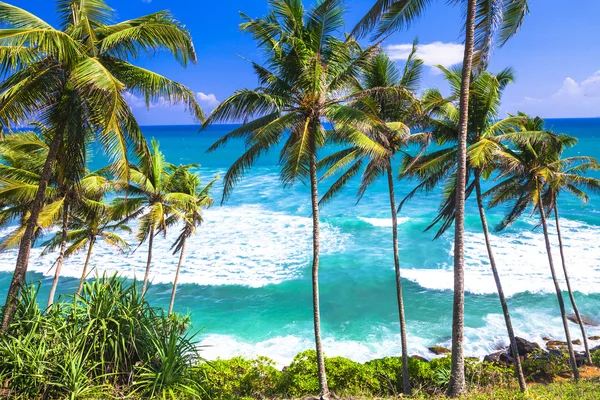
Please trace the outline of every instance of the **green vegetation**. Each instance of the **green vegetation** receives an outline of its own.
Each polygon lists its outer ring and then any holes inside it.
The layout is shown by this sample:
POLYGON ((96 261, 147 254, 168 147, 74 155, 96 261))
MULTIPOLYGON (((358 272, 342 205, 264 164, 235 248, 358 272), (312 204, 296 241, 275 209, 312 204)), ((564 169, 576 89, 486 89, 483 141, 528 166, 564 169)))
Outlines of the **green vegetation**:
MULTIPOLYGON (((112 276, 85 281, 81 295, 63 296, 46 310, 40 310, 37 301, 38 285, 23 286, 13 323, 0 341, 0 377, 5 384, 0 393, 5 397, 28 399, 47 398, 83 399, 96 398, 165 398, 176 399, 303 398, 319 391, 319 384, 315 350, 300 352, 289 365, 280 371, 273 361, 265 357, 250 359, 237 357, 227 360, 204 361, 198 348, 195 335, 190 333, 189 320, 176 314, 168 315, 161 310, 151 307, 141 295, 137 284, 112 276)), ((403 362, 401 357, 388 357, 360 363, 341 357, 325 357, 329 388, 338 397, 395 397, 403 392, 403 362)), ((512 368, 466 358, 465 375, 471 398, 524 398, 516 394, 517 383, 512 368)), ((451 357, 446 356, 428 361, 408 357, 408 371, 415 398, 433 397, 444 393, 450 383, 451 357)), ((549 382, 569 371, 568 356, 545 357, 534 354, 523 362, 523 369, 529 381, 549 382)), ((573 396, 600 388, 600 382, 584 382, 579 385, 555 384, 544 390, 547 397, 536 397, 533 393, 530 398, 564 398, 558 395, 573 396)), ((600 352, 596 352, 593 359, 600 363, 600 352)))
MULTIPOLYGON (((20 398, 168 397, 216 399, 302 397, 316 394, 327 400, 331 392, 339 396, 413 396, 461 395, 468 387, 476 398, 524 398, 514 392, 516 373, 521 393, 527 390, 525 379, 547 381, 567 375, 580 378, 548 235, 547 218, 554 213, 558 234, 558 198, 567 191, 587 202, 587 191, 600 192, 600 181, 585 175, 600 168, 599 162, 586 156, 563 158, 564 151, 577 143, 575 138, 547 130, 543 120, 520 113, 501 119, 499 113, 502 92, 514 77, 510 67, 494 74, 486 70, 494 41, 502 45, 518 31, 528 10, 527 0, 465 0, 465 49, 462 67, 442 70, 452 90, 446 98, 435 88, 418 95, 421 68, 416 41, 402 73, 382 52, 378 41, 363 48, 357 40, 366 36, 378 38, 411 24, 432 2, 420 0, 377 0, 349 36, 344 33, 344 0, 323 0, 306 9, 301 0, 270 0, 270 14, 256 20, 242 14, 241 31, 250 34, 264 54, 263 64, 251 62, 258 79, 258 88, 238 90, 214 110, 206 121, 191 89, 131 63, 141 54, 168 53, 184 66, 197 60, 190 34, 167 10, 115 24, 115 12, 102 0, 58 0, 59 30, 19 7, 0 3, 0 226, 17 223, 0 248, 19 247, 14 274, 3 309, 0 339, 0 377, 3 382, 2 395, 20 398), (266 358, 202 361, 193 336, 188 333, 188 320, 172 313, 186 241, 202 223, 202 210, 210 206, 213 181, 204 186, 192 169, 198 166, 169 164, 154 139, 149 146, 125 100, 130 92, 145 98, 148 106, 157 100, 183 104, 205 127, 218 122, 245 122, 215 142, 212 152, 234 139, 244 139, 247 148, 224 175, 223 202, 261 155, 280 145, 281 180, 285 186, 300 182, 309 186, 312 218, 312 281, 315 351, 301 352, 283 372, 266 358), (326 358, 322 346, 319 288, 320 208, 355 176, 362 176, 358 199, 380 177, 387 177, 392 225, 393 249, 402 356, 357 363, 340 357, 326 358), (403 157, 398 180, 419 180, 408 198, 443 187, 443 202, 430 228, 439 224, 438 237, 454 226, 454 293, 451 355, 428 362, 409 357, 399 261, 394 166, 403 157), (508 204, 509 212, 496 230, 509 226, 528 209, 539 215, 564 327, 568 353, 532 355, 521 363, 490 240, 485 208, 508 204), (514 360, 514 369, 465 358, 463 353, 464 307, 464 234, 465 202, 474 192, 514 360), (149 242, 142 289, 115 276, 86 281, 95 242, 102 239, 124 251, 130 246, 117 232, 137 220, 139 244, 149 242), (154 239, 176 226, 181 230, 171 249, 179 259, 168 313, 152 308, 144 298, 148 284, 154 239), (36 287, 24 285, 32 245, 52 227, 60 230, 44 244, 47 253, 59 250, 47 309, 39 310, 36 287), (78 251, 88 251, 78 292, 54 302, 63 260, 78 251), (89 144, 97 141, 110 157, 110 165, 96 172, 87 171, 89 144), (321 159, 322 150, 332 145, 344 149, 321 159), (493 180, 493 188, 482 193, 481 180, 493 180), (335 181, 320 197, 325 178, 335 181), (14 127, 31 126, 29 131, 12 132, 14 127)), ((554 394, 562 398, 586 398, 585 387, 593 392, 599 384, 587 381, 579 386, 563 383, 532 391, 532 397, 554 394)), ((559 245, 568 292, 584 338, 588 362, 600 363, 598 352, 590 354, 562 252, 562 237, 559 245)))

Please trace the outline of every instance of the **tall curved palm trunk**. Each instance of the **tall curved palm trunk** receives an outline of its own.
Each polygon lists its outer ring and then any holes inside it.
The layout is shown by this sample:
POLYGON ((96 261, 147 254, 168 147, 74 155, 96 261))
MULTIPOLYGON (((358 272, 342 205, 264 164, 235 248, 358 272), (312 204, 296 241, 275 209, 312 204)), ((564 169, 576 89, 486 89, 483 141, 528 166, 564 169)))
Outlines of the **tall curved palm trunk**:
POLYGON ((579 312, 570 283, 567 270, 562 239, 560 227, 557 203, 555 197, 554 202, 554 210, 556 225, 556 227, 559 244, 560 253, 565 281, 572 306, 581 330, 584 346, 586 354, 586 360, 589 365, 592 365, 591 353, 590 352, 584 323, 579 312))
POLYGON ((506 300, 497 268, 489 236, 489 231, 482 197, 480 181, 480 174, 478 170, 475 175, 475 185, 477 201, 486 246, 490 263, 500 301, 509 338, 511 351, 514 361, 515 371, 519 384, 521 392, 527 392, 527 387, 523 373, 512 323, 506 300))
POLYGON ((179 275, 180 275, 180 270, 184 256, 186 241, 184 237, 180 251, 180 255, 176 272, 174 279, 173 286, 170 303, 169 308, 168 315, 171 315, 173 309, 176 293, 179 275))
POLYGON ((83 287, 83 285, 87 276, 87 271, 91 257, 92 252, 95 241, 95 237, 91 237, 90 240, 87 254, 86 259, 80 280, 77 292, 77 295, 80 295, 83 287))
POLYGON ((144 297, 145 293, 146 293, 149 275, 150 268, 152 260, 152 252, 153 244, 154 232, 154 228, 152 228, 150 233, 148 247, 147 265, 146 266, 144 278, 142 288, 141 296, 144 297))
POLYGON ((467 9, 467 16, 465 30, 465 47, 462 71, 462 77, 460 99, 460 108, 456 194, 455 238, 454 249, 454 290, 452 336, 452 359, 451 376, 447 394, 451 397, 458 397, 465 391, 464 356, 463 348, 464 334, 464 232, 466 175, 466 148, 468 128, 470 78, 473 65, 476 0, 468 0, 467 9))
POLYGON ((63 219, 61 237, 61 243, 58 257, 56 263, 56 267, 54 276, 52 284, 49 295, 48 304, 48 308, 53 304, 60 274, 62 266, 64 259, 66 246, 67 242, 68 226, 69 208, 68 203, 68 199, 65 199, 65 202, 63 206, 63 219))
POLYGON ((25 280, 31 248, 33 244, 33 239, 37 225, 39 216, 44 204, 45 193, 48 186, 53 166, 63 139, 62 130, 57 129, 52 140, 42 172, 36 194, 27 223, 25 231, 21 240, 14 273, 8 292, 3 312, 2 324, 0 330, 3 334, 6 332, 14 314, 19 292, 25 280))
POLYGON ((412 392, 409 378, 408 365, 408 360, 407 337, 402 288, 400 268, 398 243, 397 222, 397 212, 395 200, 395 193, 392 168, 388 159, 387 171, 391 213, 392 217, 393 248, 396 283, 396 289, 398 308, 401 341, 402 363, 403 393, 409 396, 412 392))
POLYGON ((559 284, 554 266, 551 250, 551 245, 549 239, 547 224, 544 206, 542 196, 538 196, 538 206, 541 218, 547 254, 553 281, 554 284, 562 318, 569 355, 570 362, 575 380, 579 380, 579 373, 571 340, 566 311, 561 289, 559 284))
POLYGON ((322 400, 328 400, 330 395, 326 375, 322 345, 321 327, 320 320, 319 287, 319 258, 320 236, 319 211, 318 183, 317 174, 317 165, 316 156, 314 150, 310 157, 310 179, 312 212, 313 224, 313 251, 312 274, 312 290, 313 312, 315 342, 317 361, 319 385, 320 392, 319 397, 322 400))

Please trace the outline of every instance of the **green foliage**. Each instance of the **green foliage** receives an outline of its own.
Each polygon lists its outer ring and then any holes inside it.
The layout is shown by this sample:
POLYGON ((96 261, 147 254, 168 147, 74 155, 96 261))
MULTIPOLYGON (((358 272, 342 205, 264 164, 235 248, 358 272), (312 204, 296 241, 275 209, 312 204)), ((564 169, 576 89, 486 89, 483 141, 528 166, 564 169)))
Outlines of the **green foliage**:
POLYGON ((600 351, 596 350, 597 351, 592 352, 591 357, 592 355, 592 361, 595 366, 600 367, 600 351))
POLYGON ((557 377, 565 374, 569 374, 570 370, 568 354, 564 352, 546 354, 540 350, 537 350, 529 356, 522 364, 523 372, 527 379, 536 380, 551 380, 557 377))
POLYGON ((161 310, 153 309, 139 294, 136 286, 114 276, 99 278, 85 284, 81 296, 67 296, 47 310, 39 310, 37 302, 37 286, 24 286, 13 323, 9 327, 8 333, 0 338, 0 377, 11 395, 26 398, 54 398, 87 399, 101 392, 108 393, 110 388, 118 388, 121 393, 131 392, 140 395, 179 398, 184 394, 198 396, 200 392, 197 382, 192 379, 191 367, 199 361, 199 356, 193 337, 186 335, 186 320, 173 316, 168 318, 161 310))
POLYGON ((227 399, 245 397, 263 398, 275 395, 278 390, 282 373, 275 368, 273 361, 265 357, 257 357, 256 359, 248 360, 241 357, 235 357, 229 360, 218 360, 199 364, 196 373, 197 380, 201 383, 208 398, 213 399, 227 399))

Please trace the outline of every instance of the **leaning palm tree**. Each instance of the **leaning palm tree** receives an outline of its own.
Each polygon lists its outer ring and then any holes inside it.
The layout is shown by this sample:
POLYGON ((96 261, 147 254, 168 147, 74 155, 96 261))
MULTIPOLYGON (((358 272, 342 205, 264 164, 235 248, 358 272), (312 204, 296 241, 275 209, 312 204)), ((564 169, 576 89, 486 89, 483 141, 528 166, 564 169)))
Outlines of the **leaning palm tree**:
POLYGON ((167 232, 167 217, 172 216, 183 218, 181 211, 193 203, 195 199, 192 195, 179 191, 176 185, 176 177, 172 172, 174 168, 171 164, 167 163, 157 141, 153 138, 151 143, 152 153, 147 162, 142 161, 139 167, 130 169, 130 178, 128 182, 123 182, 120 190, 126 192, 126 196, 117 197, 113 201, 113 219, 117 219, 124 223, 136 219, 140 220, 137 237, 141 246, 147 239, 148 245, 147 260, 141 293, 143 297, 147 290, 149 274, 152 262, 152 254, 154 239, 160 230, 165 236, 167 232))
MULTIPOLYGON (((359 201, 368 188, 382 176, 387 176, 392 222, 392 241, 396 290, 401 338, 403 393, 411 394, 408 363, 407 333, 403 299, 398 244, 398 227, 393 168, 392 163, 395 156, 405 148, 414 137, 410 137, 410 126, 416 126, 420 121, 420 105, 416 97, 402 101, 386 99, 385 96, 371 96, 357 101, 353 106, 372 113, 387 124, 376 130, 365 132, 387 150, 387 154, 379 155, 363 156, 361 149, 355 146, 340 151, 326 157, 319 162, 319 168, 328 168, 322 179, 331 176, 341 169, 349 166, 322 197, 320 205, 329 200, 355 175, 360 171, 362 165, 366 162, 358 194, 359 201)), ((365 66, 361 82, 357 82, 356 90, 360 91, 384 87, 398 86, 412 93, 418 89, 423 63, 416 55, 417 48, 416 41, 402 73, 397 69, 395 64, 383 51, 365 66)))
MULTIPOLYGON (((86 151, 85 142, 81 143, 77 140, 63 142, 49 181, 44 207, 38 219, 38 227, 47 227, 52 223, 59 225, 62 238, 58 255, 54 265, 55 271, 48 300, 49 307, 53 302, 65 255, 70 209, 77 206, 85 197, 96 197, 105 193, 110 189, 110 182, 96 173, 84 175, 86 170, 78 161, 86 151)), ((7 237, 0 249, 16 246, 20 243, 26 228, 29 213, 17 217, 18 213, 30 208, 34 200, 36 191, 39 184, 41 171, 48 154, 49 143, 51 139, 43 126, 36 132, 25 132, 9 135, 0 145, 0 155, 6 164, 1 166, 6 178, 0 182, 2 188, 0 197, 6 205, 2 213, 19 221, 19 227, 7 237)))
MULTIPOLYGON (((491 196, 490 207, 505 203, 512 203, 506 216, 495 230, 501 230, 510 225, 531 205, 533 212, 538 212, 543 230, 549 266, 558 301, 572 369, 575 380, 579 379, 579 374, 571 340, 566 311, 561 289, 558 280, 554 265, 547 223, 547 214, 552 212, 553 193, 549 188, 562 172, 568 170, 569 166, 578 163, 585 164, 591 160, 587 157, 579 157, 561 158, 564 148, 574 146, 576 139, 566 135, 545 131, 535 131, 528 129, 534 127, 532 120, 520 125, 520 131, 504 134, 504 139, 508 140, 510 145, 496 155, 501 174, 498 178, 500 182, 489 190, 486 195, 491 196)), ((573 177, 581 185, 586 185, 586 179, 574 173, 573 177)))
POLYGON ((568 192, 578 197, 584 204, 589 201, 589 197, 584 190, 592 191, 596 193, 600 193, 600 180, 592 177, 586 177, 585 175, 589 170, 600 170, 600 164, 594 159, 586 157, 580 157, 573 165, 557 164, 558 167, 566 167, 561 171, 557 171, 553 177, 554 179, 549 183, 545 203, 553 205, 554 215, 563 272, 571 304, 582 334, 582 338, 586 354, 586 360, 589 365, 593 365, 584 322, 578 309, 567 269, 563 245, 563 240, 560 228, 558 205, 558 198, 561 192, 568 192))
MULTIPOLYGON (((94 246, 100 239, 124 253, 130 247, 126 240, 115 231, 119 230, 130 232, 129 226, 111 219, 113 214, 110 206, 102 202, 103 194, 101 193, 94 197, 90 196, 81 200, 72 210, 66 238, 69 245, 64 252, 64 257, 67 258, 87 248, 84 265, 76 294, 80 295, 86 278, 89 274, 88 269, 94 246)), ((44 248, 42 255, 46 255, 63 246, 63 237, 61 231, 42 244, 44 248)))
POLYGON ((152 54, 159 50, 167 50, 183 65, 195 61, 196 57, 189 32, 166 11, 160 12, 114 24, 115 12, 102 0, 58 0, 59 30, 36 16, 15 6, 0 1, 0 46, 0 74, 7 78, 0 84, 0 123, 4 130, 22 123, 32 116, 38 116, 49 129, 52 138, 40 178, 39 185, 19 248, 16 265, 4 310, 1 330, 5 332, 13 314, 18 292, 25 278, 31 246, 53 166, 62 142, 83 141, 86 132, 93 132, 115 161, 115 169, 123 176, 128 176, 128 154, 133 150, 138 158, 148 157, 147 144, 125 99, 127 92, 143 96, 148 104, 155 99, 184 104, 201 120, 203 115, 192 91, 180 84, 128 62, 141 54, 152 54))
MULTIPOLYGON (((460 95, 460 102, 457 179, 454 254, 454 294, 452 336, 452 370, 448 393, 452 397, 459 396, 465 389, 463 342, 464 332, 464 211, 466 180, 466 148, 468 129, 468 119, 470 79, 474 63, 478 71, 485 69, 495 40, 499 40, 501 46, 505 43, 518 31, 528 10, 527 0, 463 0, 451 2, 463 4, 466 11, 465 28, 465 46, 462 67, 462 75, 460 95)), ((376 29, 375 37, 379 38, 394 31, 408 26, 423 13, 432 0, 375 0, 374 5, 354 28, 354 33, 361 37, 376 29)))
POLYGON ((174 215, 167 219, 166 224, 168 226, 175 222, 181 222, 183 225, 180 232, 171 248, 174 254, 179 253, 179 259, 174 279, 168 314, 170 315, 173 309, 181 266, 183 261, 187 239, 196 233, 196 229, 201 225, 203 221, 202 210, 211 206, 214 200, 210 197, 210 189, 219 177, 215 177, 208 185, 201 187, 201 183, 198 175, 190 172, 190 166, 179 166, 173 173, 175 181, 175 185, 180 192, 188 194, 194 197, 194 201, 187 204, 182 212, 183 221, 180 221, 179 215, 174 215))
POLYGON ((312 279, 314 332, 317 357, 320 397, 325 399, 329 397, 322 346, 318 284, 320 235, 319 222, 319 204, 317 169, 318 153, 327 139, 352 142, 367 152, 384 154, 385 150, 361 131, 368 126, 382 125, 381 121, 371 117, 364 112, 348 105, 352 100, 378 93, 386 93, 400 98, 407 95, 401 88, 381 88, 349 93, 349 86, 355 82, 361 67, 375 55, 376 46, 362 50, 352 37, 338 38, 337 33, 344 27, 342 0, 324 0, 306 12, 300 0, 275 0, 271 3, 271 11, 265 18, 253 19, 243 15, 242 31, 250 33, 267 56, 265 65, 251 63, 259 79, 259 87, 253 90, 247 89, 239 90, 217 107, 205 123, 246 120, 246 122, 217 141, 209 150, 214 150, 235 138, 244 138, 247 146, 245 153, 229 168, 224 178, 223 201, 230 195, 233 187, 260 156, 284 141, 280 154, 281 180, 285 187, 299 180, 310 186, 313 230, 312 279), (334 128, 327 131, 322 123, 328 121, 334 128))
MULTIPOLYGON (((522 369, 511 319, 492 248, 481 188, 481 180, 490 176, 495 168, 495 153, 502 150, 501 137, 515 125, 523 121, 521 116, 499 119, 499 107, 502 93, 506 86, 513 81, 513 73, 511 69, 506 69, 494 75, 484 70, 471 80, 469 119, 467 147, 466 199, 475 191, 476 197, 485 242, 489 260, 503 312, 516 372, 521 391, 525 392, 527 388, 522 369)), ((420 182, 407 196, 400 205, 422 190, 429 192, 443 182, 445 186, 444 197, 440 206, 438 215, 426 229, 428 230, 439 224, 439 228, 435 238, 440 237, 453 224, 456 213, 455 201, 457 188, 456 165, 458 151, 455 146, 446 146, 457 141, 459 129, 459 111, 455 105, 460 95, 461 79, 461 72, 458 68, 450 69, 440 67, 451 87, 451 96, 445 97, 436 89, 428 90, 423 97, 424 108, 439 119, 431 121, 432 128, 430 132, 422 134, 432 138, 443 148, 425 155, 405 156, 403 176, 416 177, 420 182)))

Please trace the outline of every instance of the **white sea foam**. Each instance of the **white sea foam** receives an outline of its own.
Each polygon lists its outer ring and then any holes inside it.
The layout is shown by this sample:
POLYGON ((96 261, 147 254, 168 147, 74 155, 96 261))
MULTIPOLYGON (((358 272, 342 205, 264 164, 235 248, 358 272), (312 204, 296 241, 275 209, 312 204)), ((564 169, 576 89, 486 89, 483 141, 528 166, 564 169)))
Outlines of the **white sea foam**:
MULTIPOLYGON (((243 285, 253 287, 275 284, 298 277, 302 269, 311 258, 311 218, 269 211, 255 204, 233 207, 217 207, 207 210, 204 216, 205 222, 188 242, 180 279, 181 283, 195 283, 203 285, 243 285)), ((142 278, 145 268, 147 244, 142 245, 135 251, 124 255, 101 240, 94 248, 90 266, 97 269, 98 273, 119 271, 123 276, 142 278)), ((172 282, 178 259, 172 254, 170 247, 178 233, 178 227, 173 227, 167 237, 158 236, 154 243, 151 279, 156 283, 172 282)), ((325 222, 322 226, 322 250, 324 254, 342 251, 349 237, 325 222)), ((46 274, 52 274, 51 268, 56 256, 52 255, 40 257, 41 249, 34 247, 30 261, 30 270, 46 274)), ((85 251, 72 257, 65 262, 61 275, 80 278, 85 258, 85 251)), ((0 253, 0 271, 12 271, 16 250, 0 253)), ((134 235, 125 235, 131 243, 135 243, 134 235)), ((6 229, 0 232, 0 238, 10 231, 6 229)), ((136 225, 131 225, 135 232, 136 225)))
MULTIPOLYGON (((218 358, 227 359, 237 355, 249 358, 257 356, 267 356, 274 360, 279 367, 289 364, 298 352, 314 348, 311 332, 301 335, 279 336, 253 343, 234 336, 214 334, 209 334, 201 341, 203 357, 209 360, 218 358)), ((328 357, 342 356, 358 362, 365 362, 372 359, 400 355, 400 338, 395 329, 378 327, 363 340, 359 341, 327 337, 327 331, 324 332, 323 348, 328 357)), ((488 314, 485 318, 485 325, 478 327, 465 326, 464 350, 466 355, 481 358, 508 345, 508 341, 504 319, 501 314, 488 314)), ((543 336, 558 340, 564 340, 564 333, 559 315, 522 309, 514 309, 512 314, 514 330, 516 335, 538 343, 544 348, 543 336)), ((450 326, 444 327, 448 330, 447 338, 425 337, 431 330, 440 331, 440 327, 436 326, 422 327, 408 321, 408 347, 410 355, 419 355, 429 359, 435 357, 427 348, 434 345, 438 345, 450 348, 450 326)), ((578 326, 570 322, 572 339, 580 338, 578 326)), ((600 327, 588 327, 587 331, 588 335, 600 335, 600 327)), ((576 350, 583 350, 583 346, 574 346, 576 350)), ((590 342, 593 347, 598 342, 590 342)))
MULTIPOLYGON (((391 218, 376 218, 358 217, 358 219, 371 225, 377 227, 392 227, 392 222, 391 218)), ((402 224, 405 223, 409 221, 409 217, 401 217, 399 218, 398 219, 398 224, 402 224)))
MULTIPOLYGON (((530 231, 502 234, 491 234, 491 241, 498 269, 504 284, 503 287, 506 295, 510 296, 520 292, 541 293, 549 293, 555 291, 549 270, 544 238, 540 228, 534 232, 530 231)), ((600 292, 600 228, 575 221, 561 219, 561 229, 564 245, 564 249, 571 285, 575 290, 585 294, 600 292)), ((470 232, 465 233, 465 257, 466 261, 465 288, 468 292, 476 294, 487 294, 497 292, 489 264, 483 234, 470 232)), ((453 290, 453 268, 448 265, 441 265, 437 268, 423 269, 405 269, 403 276, 427 289, 442 290, 453 290)), ((564 290, 562 267, 556 234, 552 234, 551 239, 554 264, 561 284, 564 290)), ((554 225, 549 225, 550 232, 554 232, 554 225)))

